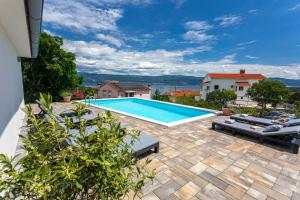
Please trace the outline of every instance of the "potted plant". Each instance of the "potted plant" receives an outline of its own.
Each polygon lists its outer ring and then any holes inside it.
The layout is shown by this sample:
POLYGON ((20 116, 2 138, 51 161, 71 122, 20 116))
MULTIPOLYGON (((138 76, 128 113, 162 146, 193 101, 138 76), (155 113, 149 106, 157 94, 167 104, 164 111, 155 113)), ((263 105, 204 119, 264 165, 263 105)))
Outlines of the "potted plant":
POLYGON ((70 102, 71 100, 72 93, 68 91, 62 91, 60 94, 60 95, 64 100, 64 102, 70 102))

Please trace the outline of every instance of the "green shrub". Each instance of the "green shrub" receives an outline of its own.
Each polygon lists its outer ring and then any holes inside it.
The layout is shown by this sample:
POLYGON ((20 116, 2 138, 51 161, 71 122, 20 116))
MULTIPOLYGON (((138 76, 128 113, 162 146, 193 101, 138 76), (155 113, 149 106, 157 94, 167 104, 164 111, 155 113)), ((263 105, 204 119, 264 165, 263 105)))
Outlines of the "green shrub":
POLYGON ((62 98, 67 96, 71 96, 72 94, 70 91, 64 90, 59 93, 60 97, 62 97, 62 98))
POLYGON ((157 88, 152 96, 152 99, 160 101, 171 102, 171 100, 168 95, 161 94, 159 90, 157 88))
POLYGON ((85 108, 83 105, 78 105, 75 110, 81 122, 77 125, 72 123, 69 118, 63 118, 66 128, 62 127, 56 116, 52 111, 50 106, 51 98, 44 96, 41 100, 45 108, 49 113, 49 119, 41 118, 36 118, 31 107, 27 106, 25 110, 29 121, 25 127, 29 130, 27 136, 22 137, 23 147, 26 153, 19 161, 15 158, 10 159, 4 155, 0 155, 0 194, 4 195, 2 199, 62 199, 66 200, 70 199, 122 199, 128 192, 132 191, 140 193, 145 181, 154 177, 154 173, 147 170, 147 165, 151 162, 148 159, 144 162, 139 162, 132 157, 133 149, 125 142, 125 138, 128 134, 133 137, 131 144, 135 141, 139 134, 139 131, 128 131, 122 128, 119 123, 108 111, 103 115, 99 115, 92 123, 98 128, 87 135, 88 125, 86 121, 82 119, 85 108), (79 134, 71 134, 70 129, 76 127, 79 134))
POLYGON ((216 90, 212 92, 208 93, 207 97, 207 101, 211 103, 217 104, 218 106, 220 105, 226 107, 229 102, 234 101, 236 100, 237 96, 233 90, 231 89, 225 89, 221 91, 220 90, 216 90))

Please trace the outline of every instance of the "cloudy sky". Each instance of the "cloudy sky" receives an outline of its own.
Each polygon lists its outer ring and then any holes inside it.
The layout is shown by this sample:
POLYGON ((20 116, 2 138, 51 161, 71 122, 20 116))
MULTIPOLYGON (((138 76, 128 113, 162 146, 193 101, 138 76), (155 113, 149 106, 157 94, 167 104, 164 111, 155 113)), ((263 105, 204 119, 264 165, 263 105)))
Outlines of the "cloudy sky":
POLYGON ((64 38, 64 48, 75 53, 77 58, 78 70, 93 73, 154 75, 169 74, 202 76, 209 72, 236 72, 241 68, 245 68, 248 72, 264 74, 271 77, 280 77, 294 79, 300 79, 300 0, 238 0, 232 1, 222 0, 85 0, 45 0, 43 26, 44 31, 64 38))

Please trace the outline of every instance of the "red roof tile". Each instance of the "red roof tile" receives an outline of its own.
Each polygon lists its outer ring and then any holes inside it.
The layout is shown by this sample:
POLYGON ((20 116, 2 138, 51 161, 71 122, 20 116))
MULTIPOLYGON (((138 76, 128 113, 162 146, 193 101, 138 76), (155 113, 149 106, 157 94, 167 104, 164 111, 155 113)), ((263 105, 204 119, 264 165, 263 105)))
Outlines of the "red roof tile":
POLYGON ((242 73, 236 74, 225 74, 212 73, 208 74, 209 77, 215 79, 265 79, 266 77, 264 75, 260 74, 240 74, 242 73))
POLYGON ((250 86, 250 83, 248 82, 236 82, 236 85, 241 86, 250 86))

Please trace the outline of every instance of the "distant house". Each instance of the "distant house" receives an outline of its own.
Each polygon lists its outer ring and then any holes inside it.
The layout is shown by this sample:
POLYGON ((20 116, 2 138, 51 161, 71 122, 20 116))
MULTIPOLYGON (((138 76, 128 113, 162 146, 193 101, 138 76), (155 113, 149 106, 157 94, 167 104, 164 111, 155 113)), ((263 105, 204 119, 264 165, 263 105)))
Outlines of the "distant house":
POLYGON ((237 95, 237 98, 236 103, 238 104, 247 105, 256 104, 248 97, 247 97, 246 93, 249 87, 254 83, 266 78, 264 75, 260 74, 247 74, 245 70, 241 68, 240 73, 210 73, 205 76, 201 85, 200 93, 201 99, 206 99, 208 93, 217 90, 230 89, 234 90, 237 95))
POLYGON ((142 83, 128 82, 108 81, 106 83, 98 86, 97 91, 97 98, 111 98, 130 97, 136 97, 150 99, 151 97, 151 87, 142 83))
POLYGON ((169 96, 170 98, 170 99, 174 100, 178 97, 189 96, 196 96, 200 94, 197 91, 188 89, 183 89, 185 90, 170 90, 164 93, 164 94, 169 96))

